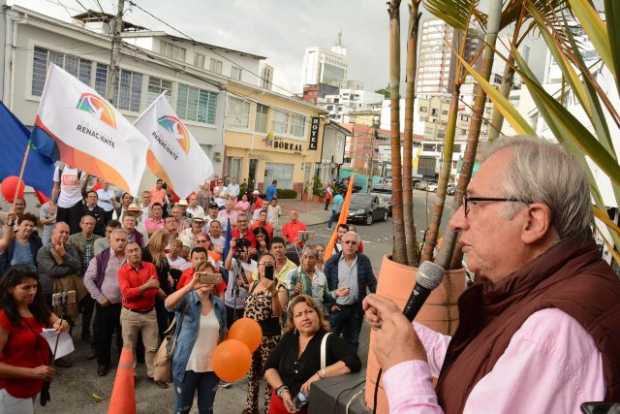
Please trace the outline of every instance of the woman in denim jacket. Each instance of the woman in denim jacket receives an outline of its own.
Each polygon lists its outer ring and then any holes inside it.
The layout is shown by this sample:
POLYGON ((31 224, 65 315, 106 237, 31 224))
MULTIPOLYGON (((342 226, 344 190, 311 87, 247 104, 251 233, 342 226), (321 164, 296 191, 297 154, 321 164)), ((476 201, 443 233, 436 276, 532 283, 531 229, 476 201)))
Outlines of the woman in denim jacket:
POLYGON ((207 264, 203 271, 194 273, 192 281, 166 298, 165 305, 168 310, 175 311, 177 323, 175 335, 177 339, 172 360, 172 375, 175 389, 176 403, 175 413, 180 414, 189 413, 192 406, 195 393, 197 392, 199 414, 212 414, 215 395, 219 381, 212 368, 212 355, 216 345, 224 339, 226 331, 226 312, 223 302, 213 294, 216 283, 205 284, 200 282, 201 276, 214 281, 218 275, 211 264, 207 264))

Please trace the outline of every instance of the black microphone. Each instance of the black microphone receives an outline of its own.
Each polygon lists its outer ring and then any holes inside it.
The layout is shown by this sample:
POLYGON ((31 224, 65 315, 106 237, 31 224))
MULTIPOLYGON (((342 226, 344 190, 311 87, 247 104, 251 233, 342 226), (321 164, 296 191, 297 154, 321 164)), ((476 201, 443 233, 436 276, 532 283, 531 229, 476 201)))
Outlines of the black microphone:
POLYGON ((403 312, 409 321, 413 320, 432 291, 434 289, 440 284, 443 278, 445 271, 440 265, 429 261, 424 261, 419 267, 416 276, 416 284, 404 308, 403 312))

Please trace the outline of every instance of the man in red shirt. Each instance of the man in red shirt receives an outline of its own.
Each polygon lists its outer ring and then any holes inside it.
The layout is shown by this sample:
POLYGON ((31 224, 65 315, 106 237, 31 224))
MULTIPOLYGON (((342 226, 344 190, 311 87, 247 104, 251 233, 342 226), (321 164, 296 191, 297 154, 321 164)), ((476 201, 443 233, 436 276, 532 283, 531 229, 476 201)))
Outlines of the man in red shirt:
POLYGON ((267 209, 261 209, 259 213, 258 218, 252 225, 249 229, 256 234, 254 231, 258 228, 265 230, 268 235, 270 240, 273 239, 274 234, 273 233, 273 226, 267 222, 267 209))
POLYGON ((241 238, 245 238, 249 241, 252 248, 255 249, 256 247, 256 240, 255 235, 249 228, 249 219, 247 213, 239 213, 237 218, 236 227, 232 232, 232 238, 237 240, 241 238))
POLYGON ((301 242, 299 239, 299 231, 306 231, 307 228, 305 224, 298 219, 298 212, 295 210, 291 210, 290 216, 291 220, 282 227, 282 234, 286 239, 289 244, 294 245, 301 247, 301 242))
MULTIPOLYGON (((176 286, 177 290, 182 288, 192 280, 195 270, 202 268, 204 264, 208 263, 208 254, 207 250, 203 247, 196 247, 191 251, 190 258, 193 266, 185 270, 184 270, 176 286)), ((215 287, 216 294, 222 298, 226 287, 226 282, 222 281, 215 287)))
MULTIPOLYGON (((129 346, 135 350, 139 334, 141 334, 145 351, 145 362, 149 379, 153 380, 154 360, 158 347, 158 327, 155 308, 155 301, 157 296, 165 297, 165 293, 160 288, 155 266, 151 263, 142 261, 142 252, 140 246, 135 241, 127 244, 125 251, 126 263, 118 270, 118 279, 121 295, 122 308, 120 317, 123 341, 123 346, 129 346)), ((160 387, 167 388, 167 383, 155 383, 160 387)))

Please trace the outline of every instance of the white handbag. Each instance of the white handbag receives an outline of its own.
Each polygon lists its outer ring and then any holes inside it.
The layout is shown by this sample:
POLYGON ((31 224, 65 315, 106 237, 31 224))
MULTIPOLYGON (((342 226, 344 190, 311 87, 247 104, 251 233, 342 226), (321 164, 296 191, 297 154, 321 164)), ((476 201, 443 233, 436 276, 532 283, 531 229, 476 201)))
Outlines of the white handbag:
POLYGON ((330 331, 323 336, 321 344, 320 355, 320 362, 321 370, 324 370, 327 366, 326 362, 327 354, 327 338, 331 335, 330 331))

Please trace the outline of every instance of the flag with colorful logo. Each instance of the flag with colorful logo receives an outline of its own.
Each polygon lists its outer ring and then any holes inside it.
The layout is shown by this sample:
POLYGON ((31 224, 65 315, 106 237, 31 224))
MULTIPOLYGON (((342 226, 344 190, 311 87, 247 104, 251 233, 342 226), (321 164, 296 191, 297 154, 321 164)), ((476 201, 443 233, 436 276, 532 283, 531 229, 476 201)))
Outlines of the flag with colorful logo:
POLYGON ((164 94, 161 94, 139 118, 134 125, 152 142, 147 157, 147 164, 153 173, 167 183, 181 198, 185 198, 198 188, 201 184, 213 174, 213 165, 188 128, 175 113, 164 94))
POLYGON ((35 122, 35 128, 32 133, 33 143, 41 150, 57 157, 66 164, 112 183, 124 191, 136 195, 146 167, 146 154, 150 143, 121 113, 95 91, 53 63, 48 69, 46 81, 35 122), (56 145, 43 145, 50 137, 56 145))

